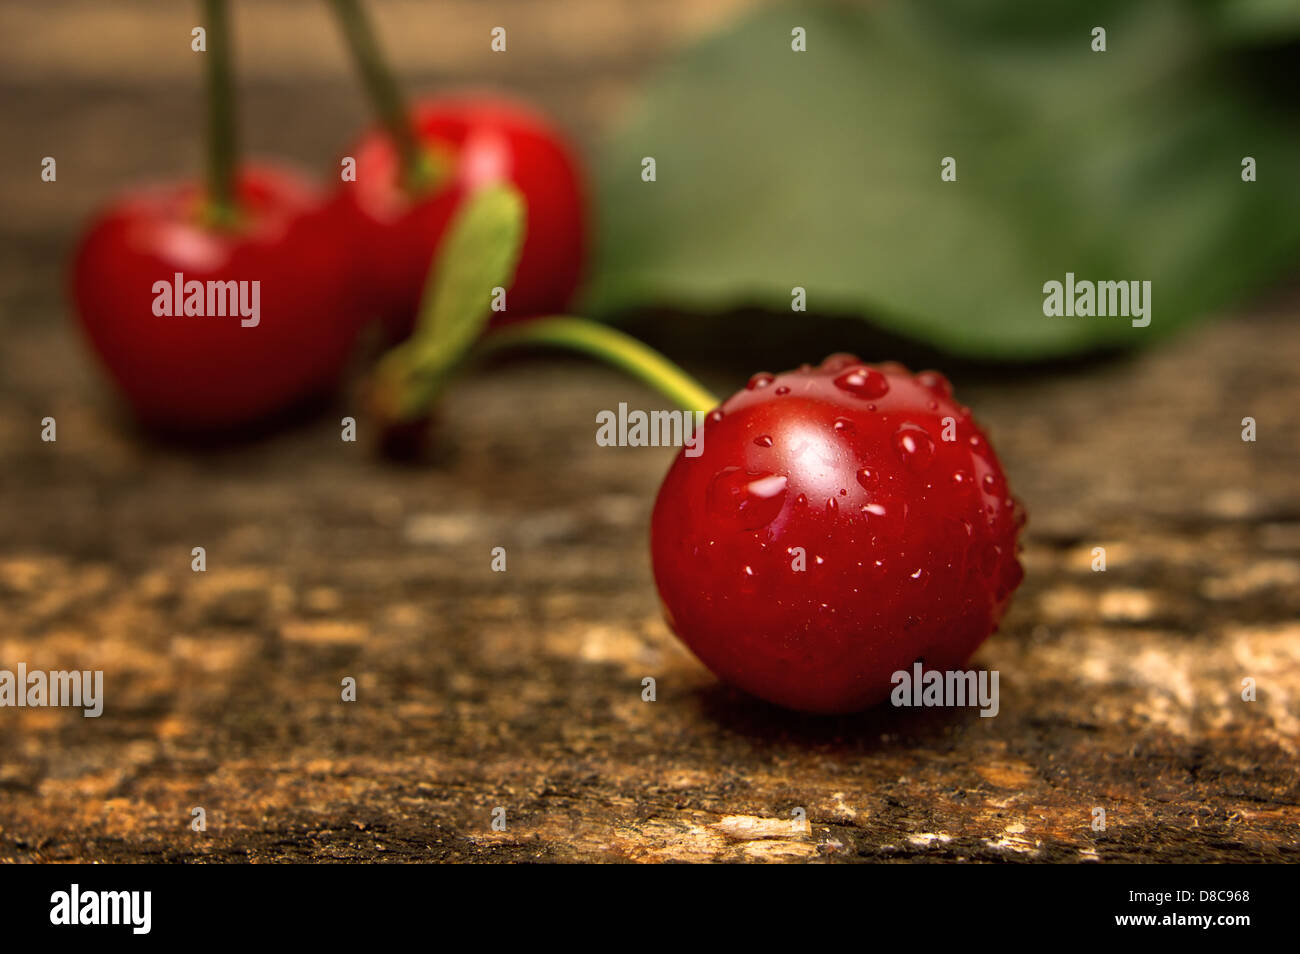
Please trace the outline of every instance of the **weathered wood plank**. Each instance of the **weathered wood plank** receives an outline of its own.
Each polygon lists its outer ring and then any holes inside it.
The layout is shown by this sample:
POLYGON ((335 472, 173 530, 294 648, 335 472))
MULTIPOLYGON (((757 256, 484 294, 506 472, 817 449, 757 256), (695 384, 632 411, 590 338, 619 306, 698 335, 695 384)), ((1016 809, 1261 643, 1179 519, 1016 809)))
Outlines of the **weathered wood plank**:
MULTIPOLYGON (((881 710, 835 720, 792 716, 719 687, 660 622, 646 551, 646 521, 669 451, 597 448, 595 410, 650 397, 607 370, 555 359, 515 361, 483 370, 450 394, 430 460, 402 467, 338 440, 337 418, 358 408, 346 395, 316 416, 248 444, 199 450, 148 441, 119 416, 65 312, 61 258, 88 207, 130 178, 173 171, 196 159, 192 91, 142 75, 96 92, 102 77, 57 55, 79 42, 60 33, 3 53, 0 80, 19 144, 52 143, 65 154, 57 189, 30 182, 31 146, 0 156, 0 197, 8 213, 0 259, 0 666, 105 669, 108 699, 102 719, 49 709, 0 710, 0 860, 978 860, 982 861, 1300 860, 1300 494, 1300 338, 1294 290, 1231 321, 1194 329, 1160 351, 1014 373, 946 363, 962 397, 988 425, 1029 514, 1025 584, 1004 626, 976 659, 1002 673, 1000 715, 881 710), (39 441, 39 419, 58 417, 58 444, 39 441), (489 550, 507 546, 509 572, 490 573, 489 550), (190 547, 207 547, 209 572, 190 572, 190 547), (1241 417, 1258 418, 1258 442, 1240 441, 1241 417), (640 679, 658 678, 658 702, 641 702, 640 679), (357 678, 358 702, 341 703, 339 681, 357 678), (192 807, 208 810, 208 832, 189 830, 192 807), (1091 572, 1092 547, 1107 547, 1107 573, 1091 572), (1258 680, 1258 702, 1240 701, 1242 677, 1258 680), (1107 809, 1108 831, 1091 831, 1092 808, 1107 809), (507 809, 507 831, 490 831, 494 807, 507 809), (809 830, 794 829, 793 809, 805 808, 809 830), (31 74, 45 55, 64 65, 31 74)), ((751 323, 740 346, 711 323, 655 314, 633 325, 724 392, 764 366, 772 370, 841 349, 929 364, 939 360, 848 323, 729 317, 751 323)), ((295 83, 254 66, 248 137, 261 148, 324 164, 362 116, 361 99, 323 58, 295 83), (324 89, 344 105, 304 109, 324 89)), ((627 79, 618 32, 583 82, 530 77, 527 43, 507 84, 537 95, 589 144, 627 79)), ((660 5, 626 5, 662 25, 645 54, 675 35, 660 5)), ((33 3, 6 5, 3 22, 39 17, 33 3)), ((283 17, 289 5, 259 4, 253 16, 283 17)), ((415 39, 395 36, 409 70, 415 39)), ((279 41, 253 38, 255 60, 279 41)), ((458 61, 448 71, 485 76, 458 61)), ((520 8, 540 23, 541 3, 520 8)))

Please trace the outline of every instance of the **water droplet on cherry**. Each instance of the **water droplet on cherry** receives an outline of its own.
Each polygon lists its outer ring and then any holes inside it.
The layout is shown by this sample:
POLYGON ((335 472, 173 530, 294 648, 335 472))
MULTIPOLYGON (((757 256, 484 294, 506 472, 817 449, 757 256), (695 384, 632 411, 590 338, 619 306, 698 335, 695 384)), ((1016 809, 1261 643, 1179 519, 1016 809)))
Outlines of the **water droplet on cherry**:
POLYGON ((920 425, 904 424, 897 431, 894 438, 895 446, 904 463, 911 469, 917 471, 924 470, 932 462, 935 455, 935 445, 929 434, 920 425))
POLYGON ((918 373, 916 377, 917 382, 922 386, 944 397, 950 396, 952 392, 951 384, 946 377, 937 371, 929 370, 918 373))
POLYGON ((996 593, 996 599, 1000 601, 1006 598, 1020 583, 1023 579, 1024 575, 1023 567, 1018 559, 1013 558, 1000 578, 996 593))
POLYGON ((861 513, 867 518, 869 530, 879 538, 896 539, 902 535, 906 521, 907 505, 897 498, 887 495, 862 506, 861 513))
POLYGON ((821 363, 821 369, 830 372, 838 371, 850 366, 860 364, 860 360, 857 356, 844 352, 832 353, 821 363))
POLYGON ((885 375, 876 369, 863 366, 855 366, 844 372, 834 379, 835 386, 860 398, 867 399, 880 398, 889 391, 889 382, 885 375))
POLYGON ((709 487, 709 505, 714 514, 730 528, 738 530, 753 530, 762 528, 773 521, 784 506, 788 485, 786 476, 767 473, 752 473, 737 467, 727 467, 714 476, 709 487))

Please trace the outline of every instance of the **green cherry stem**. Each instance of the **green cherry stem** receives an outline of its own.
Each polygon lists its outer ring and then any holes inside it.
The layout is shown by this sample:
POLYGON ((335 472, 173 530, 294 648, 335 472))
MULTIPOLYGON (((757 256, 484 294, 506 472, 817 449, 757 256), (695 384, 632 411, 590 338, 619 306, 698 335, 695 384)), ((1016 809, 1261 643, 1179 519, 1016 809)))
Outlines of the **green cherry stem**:
POLYGON ((219 227, 229 227, 238 220, 238 211, 235 190, 237 144, 231 62, 229 20, 226 0, 202 0, 206 27, 206 59, 208 94, 208 138, 206 216, 210 223, 219 227))
POLYGON ((358 0, 330 0, 357 69, 375 112, 388 131, 397 149, 403 173, 402 179, 409 191, 417 191, 431 172, 426 158, 418 143, 403 96, 381 51, 371 23, 358 0))
POLYGON ((571 350, 597 358, 630 374, 674 402, 684 410, 706 412, 716 407, 720 401, 678 366, 653 349, 624 333, 592 320, 567 316, 557 316, 532 320, 489 333, 476 346, 474 356, 485 356, 509 349, 543 347, 571 350))

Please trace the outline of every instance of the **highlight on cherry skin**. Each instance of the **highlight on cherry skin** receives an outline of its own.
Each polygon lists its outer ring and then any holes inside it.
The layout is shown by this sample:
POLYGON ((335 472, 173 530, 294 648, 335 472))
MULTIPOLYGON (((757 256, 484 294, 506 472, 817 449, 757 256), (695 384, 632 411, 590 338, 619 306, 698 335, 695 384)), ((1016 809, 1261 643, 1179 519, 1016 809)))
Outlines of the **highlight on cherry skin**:
POLYGON ((847 713, 884 702, 893 687, 892 675, 920 660, 927 670, 961 669, 999 623, 1024 573, 1016 554, 1026 512, 1010 491, 998 457, 969 410, 954 400, 948 380, 936 372, 911 373, 899 364, 868 365, 848 354, 779 375, 759 374, 706 417, 702 453, 693 458, 679 452, 659 491, 652 516, 651 543, 654 575, 668 625, 719 678, 772 703, 811 713, 847 713))

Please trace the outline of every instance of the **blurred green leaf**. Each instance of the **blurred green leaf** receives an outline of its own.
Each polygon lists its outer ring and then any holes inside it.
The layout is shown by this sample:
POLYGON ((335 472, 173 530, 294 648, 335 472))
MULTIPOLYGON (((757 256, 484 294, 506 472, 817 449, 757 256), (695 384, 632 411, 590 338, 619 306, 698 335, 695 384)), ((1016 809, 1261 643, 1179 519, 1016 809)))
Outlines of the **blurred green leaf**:
POLYGON ((493 288, 509 286, 516 269, 526 227, 526 212, 524 196, 510 184, 491 184, 478 189, 467 200, 451 223, 428 275, 422 295, 419 318, 412 336, 385 353, 372 373, 370 400, 374 412, 387 421, 412 420, 427 412, 447 380, 465 358, 488 325, 493 288))
POLYGON ((430 272, 422 296, 419 319, 412 338, 424 354, 436 354, 442 363, 455 363, 472 346, 487 325, 493 288, 508 286, 515 272, 525 230, 526 209, 523 195, 510 184, 491 184, 476 191, 453 220, 430 272))
POLYGON ((1232 40, 1251 42, 1272 42, 1300 37, 1300 4, 1293 0, 1201 0, 1211 6, 1211 14, 1216 20, 1216 29, 1232 40))
MULTIPOLYGON (((1106 346, 1146 343, 1199 315, 1222 308, 1285 271, 1300 258, 1300 145, 1295 112, 1236 60, 1213 52, 1225 42, 1204 2, 1007 3, 984 0, 881 3, 864 10, 839 7, 764 8, 729 31, 687 50, 661 74, 614 142, 603 166, 601 244, 586 306, 598 314, 649 304, 712 312, 746 304, 788 311, 793 285, 807 288, 809 311, 854 314, 956 353, 1003 358, 1046 357, 1106 346), (1070 272, 1078 279, 1152 281, 1151 327, 1135 328, 1124 318, 1050 318, 1043 316, 1043 284, 1070 272), (957 159, 957 182, 940 181, 940 162, 946 155, 957 159), (793 26, 807 29, 807 53, 790 51, 793 26), (1241 181, 1242 157, 1258 160, 1258 182, 1241 181), (1107 29, 1107 52, 1091 52, 1091 29, 1107 29), (644 156, 656 158, 657 182, 639 178, 644 156)), ((1259 26, 1273 6, 1258 0, 1259 26)), ((1285 15, 1278 13, 1278 39, 1286 40, 1285 15)))

